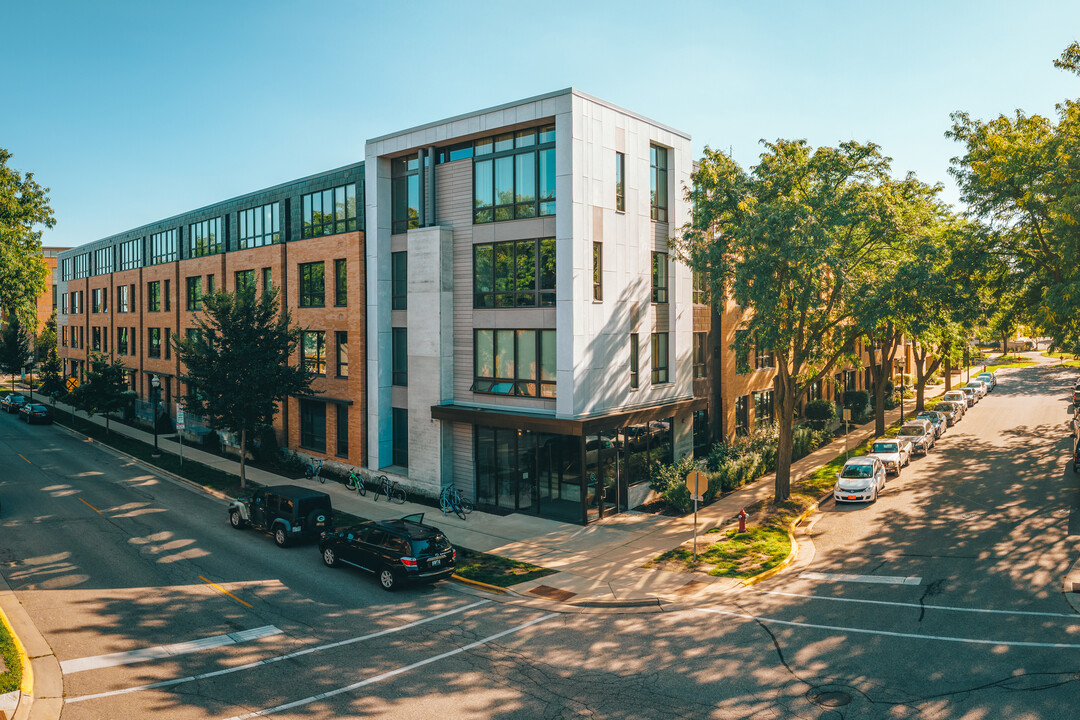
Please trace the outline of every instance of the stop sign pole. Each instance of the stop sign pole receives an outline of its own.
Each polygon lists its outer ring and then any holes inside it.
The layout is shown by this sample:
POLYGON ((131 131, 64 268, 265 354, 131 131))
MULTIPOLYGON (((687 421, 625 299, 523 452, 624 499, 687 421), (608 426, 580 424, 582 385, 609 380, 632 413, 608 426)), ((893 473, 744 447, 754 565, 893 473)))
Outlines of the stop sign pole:
POLYGON ((703 499, 703 495, 707 488, 708 484, 707 476, 699 470, 693 470, 686 477, 686 485, 694 501, 694 525, 693 556, 695 564, 697 563, 697 521, 698 501, 703 499))

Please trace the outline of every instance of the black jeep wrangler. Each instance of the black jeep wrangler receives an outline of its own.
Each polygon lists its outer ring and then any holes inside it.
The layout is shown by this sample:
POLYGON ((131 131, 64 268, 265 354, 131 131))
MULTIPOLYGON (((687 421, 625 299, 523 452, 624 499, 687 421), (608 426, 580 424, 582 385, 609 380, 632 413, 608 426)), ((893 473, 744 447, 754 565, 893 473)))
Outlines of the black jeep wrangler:
POLYGON ((317 539, 322 533, 333 529, 333 514, 330 497, 325 493, 293 485, 282 485, 256 489, 250 496, 241 497, 231 502, 228 509, 230 525, 239 530, 248 525, 272 533, 278 546, 284 547, 294 538, 317 539))

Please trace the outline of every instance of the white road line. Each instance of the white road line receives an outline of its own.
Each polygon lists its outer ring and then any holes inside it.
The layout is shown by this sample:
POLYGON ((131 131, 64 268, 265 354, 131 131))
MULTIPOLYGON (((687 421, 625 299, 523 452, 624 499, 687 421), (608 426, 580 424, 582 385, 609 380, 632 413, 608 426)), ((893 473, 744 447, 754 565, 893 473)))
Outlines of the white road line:
POLYGON ((833 582, 848 582, 901 585, 920 585, 922 581, 921 577, 857 575, 851 574, 811 572, 804 572, 797 576, 804 579, 819 580, 833 582))
POLYGON ((1052 648, 1063 649, 1080 649, 1080 644, 1052 643, 1021 641, 995 640, 918 634, 845 627, 789 621, 699 607, 698 611, 750 620, 758 622, 848 633, 874 635, 922 640, 930 640, 985 645, 992 645, 1014 647, 1052 648))
POLYGON ((63 673, 68 674, 171 657, 239 643, 254 640, 265 637, 283 634, 281 630, 271 625, 233 633, 224 634, 176 644, 164 645, 122 652, 62 661, 60 666, 63 673))
POLYGON ((278 662, 313 653, 361 642, 401 631, 472 609, 490 602, 489 600, 482 600, 459 608, 391 628, 329 644, 307 648, 290 653, 220 670, 138 686, 88 695, 66 698, 66 704, 172 686, 193 681, 224 675, 278 662))
POLYGON ((1080 621, 1080 616, 1075 613, 1056 613, 1032 611, 971 608, 925 604, 896 602, 892 601, 869 600, 790 593, 775 591, 762 591, 760 594, 822 600, 903 607, 922 608, 947 611, 996 614, 1068 618, 1080 621))
POLYGON ((285 704, 229 718, 226 720, 243 720, 277 713, 350 692, 443 659, 454 656, 503 637, 520 631, 559 615, 559 613, 549 613, 543 616, 450 651, 445 652, 403 667, 388 671, 356 683, 285 704))

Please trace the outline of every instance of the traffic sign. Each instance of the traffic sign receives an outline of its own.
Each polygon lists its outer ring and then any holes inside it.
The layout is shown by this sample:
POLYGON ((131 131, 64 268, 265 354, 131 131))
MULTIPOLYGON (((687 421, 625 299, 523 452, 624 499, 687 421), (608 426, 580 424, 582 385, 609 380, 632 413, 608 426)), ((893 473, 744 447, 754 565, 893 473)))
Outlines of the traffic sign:
POLYGON ((185 429, 185 416, 183 408, 181 404, 177 402, 176 418, 175 422, 176 430, 180 431, 185 429))
POLYGON ((79 384, 78 378, 74 377, 69 377, 66 382, 66 388, 69 392, 73 392, 77 388, 79 384))
POLYGON ((708 487, 708 479, 706 474, 699 470, 693 470, 686 476, 686 484, 691 496, 695 496, 699 498, 703 497, 708 487))

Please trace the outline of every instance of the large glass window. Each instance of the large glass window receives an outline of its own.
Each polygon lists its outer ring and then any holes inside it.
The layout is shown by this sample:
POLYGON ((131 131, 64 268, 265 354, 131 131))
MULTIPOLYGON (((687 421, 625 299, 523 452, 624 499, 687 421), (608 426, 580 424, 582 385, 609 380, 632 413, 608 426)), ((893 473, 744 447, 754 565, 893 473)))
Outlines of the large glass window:
POLYGON ((392 463, 397 466, 408 467, 408 410, 400 408, 392 408, 392 463))
POLYGON ((407 309, 407 252, 394 252, 391 256, 392 263, 391 274, 391 288, 392 310, 403 310, 407 309))
POLYGON ((749 430, 749 396, 744 395, 736 398, 735 407, 735 425, 734 429, 737 436, 743 436, 747 434, 749 430))
POLYGON ((117 327, 117 333, 116 350, 119 355, 128 355, 128 328, 124 327, 117 327))
POLYGON ((161 358, 161 328, 148 328, 147 355, 151 358, 161 358))
POLYGON ((255 277, 253 269, 249 269, 235 272, 235 289, 238 293, 248 289, 255 290, 255 277))
POLYGON ((394 327, 392 330, 392 384, 399 386, 408 386, 408 355, 407 332, 407 328, 394 327))
POLYGON ((657 303, 668 303, 668 257, 666 253, 654 252, 652 255, 652 302, 657 303))
POLYGON ((189 311, 200 311, 203 309, 202 298, 202 276, 193 276, 186 278, 186 309, 189 311))
POLYGON ((603 269, 602 265, 603 255, 601 242, 593 242, 593 254, 592 258, 593 264, 593 299, 596 301, 602 301, 603 297, 603 269))
POLYGON ((120 270, 136 269, 142 266, 142 237, 119 244, 119 251, 120 257, 119 266, 120 270))
POLYGON ((103 288, 95 288, 91 290, 92 296, 92 313, 100 313, 107 312, 107 289, 103 288))
POLYGON ((347 306, 348 285, 347 274, 347 261, 344 259, 338 259, 334 261, 335 277, 335 306, 347 306))
POLYGON ((555 302, 555 239, 548 238, 539 240, 526 240, 474 245, 474 308, 542 307, 552 307, 555 302))
POLYGON ((94 275, 113 273, 114 269, 114 246, 108 246, 94 251, 94 275))
POLYGON ((692 302, 696 304, 708 304, 707 287, 707 279, 705 273, 695 271, 692 274, 693 279, 692 302))
POLYGON ((775 360, 771 351, 758 344, 755 347, 755 367, 758 369, 766 369, 775 367, 775 360))
POLYGON ((473 390, 477 392, 521 396, 554 398, 556 388, 556 330, 531 330, 477 329, 474 333, 475 380, 473 390))
POLYGON ((703 458, 708 455, 710 448, 710 438, 708 410, 699 410, 693 412, 693 434, 694 454, 695 458, 703 458))
POLYGON ((392 218, 392 233, 401 233, 413 228, 420 227, 419 207, 420 197, 420 172, 418 154, 414 153, 408 156, 391 159, 391 196, 392 218))
POLYGON ((118 285, 116 289, 116 297, 117 313, 128 313, 131 311, 130 306, 130 291, 133 286, 125 285, 118 285))
POLYGON ((299 307, 324 307, 324 262, 299 264, 299 277, 300 281, 299 302, 299 307))
POLYGON ((615 202, 615 209, 620 212, 625 211, 625 157, 624 153, 616 152, 616 165, 615 170, 616 176, 615 181, 615 189, 616 193, 615 202))
POLYGON ((482 223, 555 214, 555 170, 554 125, 537 129, 524 130, 475 141, 473 145, 474 165, 474 223, 482 223))
POLYGON ((300 444, 302 448, 313 450, 322 453, 326 452, 326 403, 312 400, 300 399, 300 444))
POLYGON ((89 276, 90 272, 90 253, 84 253, 74 257, 73 279, 81 279, 89 276))
POLYGON ((651 218, 656 221, 667 222, 668 216, 668 182, 667 178, 668 158, 668 150, 651 144, 650 149, 650 190, 651 218))
POLYGON ((707 340, 708 334, 704 332, 696 332, 693 336, 693 378, 704 378, 706 375, 707 340))
POLYGON ((178 230, 172 229, 150 235, 150 245, 151 251, 150 260, 150 264, 159 264, 178 260, 178 230))
POLYGON ((188 257, 198 257, 216 254, 224 251, 221 217, 190 224, 187 245, 188 257))
POLYGON ((638 333, 630 333, 630 385, 631 389, 637 389, 639 386, 639 338, 638 333))
POLYGON ((336 362, 336 375, 339 377, 348 377, 349 373, 348 366, 348 335, 347 331, 335 331, 336 362))
POLYGON ((340 457, 348 457, 349 439, 348 410, 348 406, 343 404, 338 404, 335 406, 336 426, 336 455, 340 457))
POLYGON ((276 202, 238 212, 239 235, 237 247, 243 249, 279 243, 282 241, 280 214, 280 202, 276 202))
POLYGON ((356 231, 358 227, 358 208, 355 184, 349 184, 302 196, 303 225, 302 230, 302 237, 307 238, 325 235, 356 231))
POLYGON ((320 375, 325 375, 326 369, 325 331, 303 331, 301 340, 302 363, 308 371, 320 375))
POLYGON ((757 425, 766 422, 772 422, 774 419, 774 395, 773 390, 754 392, 755 416, 755 424, 757 425))
POLYGON ((660 384, 669 382, 669 362, 668 333, 653 333, 651 351, 652 374, 651 378, 652 384, 660 384))

